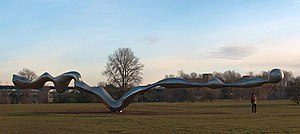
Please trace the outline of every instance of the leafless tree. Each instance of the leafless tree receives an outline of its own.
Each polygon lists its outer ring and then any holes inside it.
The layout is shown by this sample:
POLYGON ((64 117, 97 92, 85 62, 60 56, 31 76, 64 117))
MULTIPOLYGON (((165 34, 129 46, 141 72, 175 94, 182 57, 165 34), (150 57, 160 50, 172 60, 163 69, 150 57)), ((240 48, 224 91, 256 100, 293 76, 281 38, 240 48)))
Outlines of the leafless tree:
POLYGON ((103 87, 107 86, 107 82, 101 81, 99 82, 98 82, 97 86, 102 87, 103 87))
POLYGON ((193 72, 191 74, 190 72, 190 77, 192 80, 196 80, 198 75, 197 73, 193 72))
POLYGON ((23 76, 29 80, 31 81, 35 79, 37 76, 35 72, 27 68, 23 68, 22 70, 17 73, 22 76, 23 76))
POLYGON ((41 88, 39 93, 35 95, 38 95, 36 96, 37 102, 35 103, 47 103, 48 102, 48 98, 49 90, 51 90, 51 88, 46 86, 45 86, 41 88))
POLYGON ((179 70, 181 71, 178 71, 178 78, 185 79, 190 79, 190 78, 189 74, 186 74, 183 70, 179 70))
POLYGON ((237 81, 241 78, 241 75, 237 72, 236 72, 233 70, 227 70, 229 71, 225 71, 223 74, 224 81, 227 83, 229 83, 237 81))
POLYGON ((166 77, 164 78, 175 78, 177 77, 173 74, 169 74, 164 76, 166 77))
POLYGON ((215 71, 213 73, 213 77, 215 77, 221 80, 222 81, 224 81, 223 74, 223 73, 215 71))
POLYGON ((114 51, 114 53, 113 54, 108 56, 108 61, 105 67, 107 69, 101 73, 108 77, 108 81, 112 84, 114 84, 122 88, 128 88, 129 86, 133 86, 138 84, 142 82, 142 77, 141 77, 144 66, 134 54, 130 48, 119 48, 118 50, 114 51))
POLYGON ((278 84, 285 86, 283 87, 286 87, 290 85, 290 82, 292 82, 294 78, 294 76, 292 72, 291 71, 287 71, 283 70, 284 76, 283 80, 278 84))
POLYGON ((254 78, 254 72, 253 71, 249 71, 247 74, 248 76, 252 78, 253 76, 254 78))
MULTIPOLYGON (((37 76, 35 72, 27 68, 24 68, 17 73, 22 76, 23 76, 29 80, 30 81, 34 80, 37 76)), ((23 94, 21 98, 20 103, 32 103, 33 101, 33 95, 30 91, 30 88, 29 90, 25 90, 21 91, 23 92, 23 94)))
POLYGON ((6 104, 10 103, 9 94, 8 92, 0 92, 0 104, 6 104))

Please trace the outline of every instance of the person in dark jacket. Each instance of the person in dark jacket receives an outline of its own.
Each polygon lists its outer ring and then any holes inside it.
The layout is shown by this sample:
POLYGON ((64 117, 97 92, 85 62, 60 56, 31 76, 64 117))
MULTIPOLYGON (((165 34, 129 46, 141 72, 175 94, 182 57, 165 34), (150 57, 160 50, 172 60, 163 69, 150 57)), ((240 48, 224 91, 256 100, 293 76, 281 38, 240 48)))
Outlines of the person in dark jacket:
POLYGON ((256 107, 257 99, 255 93, 253 93, 251 97, 252 111, 252 113, 257 113, 256 107))

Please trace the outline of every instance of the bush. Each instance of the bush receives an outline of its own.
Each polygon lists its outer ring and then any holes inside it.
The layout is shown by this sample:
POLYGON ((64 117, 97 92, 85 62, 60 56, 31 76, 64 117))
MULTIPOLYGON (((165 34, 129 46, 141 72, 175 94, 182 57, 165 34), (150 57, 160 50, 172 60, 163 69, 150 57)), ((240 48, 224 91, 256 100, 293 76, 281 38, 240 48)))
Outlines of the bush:
POLYGON ((300 104, 300 95, 294 95, 291 100, 292 101, 298 104, 300 104))

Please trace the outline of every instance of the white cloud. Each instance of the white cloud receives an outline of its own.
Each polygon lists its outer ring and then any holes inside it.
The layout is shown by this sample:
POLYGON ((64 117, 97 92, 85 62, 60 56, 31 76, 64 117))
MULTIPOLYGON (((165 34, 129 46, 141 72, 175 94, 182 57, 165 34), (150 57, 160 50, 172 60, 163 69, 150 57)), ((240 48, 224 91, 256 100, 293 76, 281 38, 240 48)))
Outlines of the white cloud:
POLYGON ((153 44, 157 43, 160 39, 157 35, 147 35, 149 36, 144 36, 144 37, 136 41, 134 44, 153 44))
POLYGON ((230 59, 231 60, 239 60, 243 59, 252 55, 256 52, 256 48, 253 46, 247 46, 230 45, 226 46, 223 46, 219 48, 214 51, 209 52, 209 57, 212 58, 230 59))

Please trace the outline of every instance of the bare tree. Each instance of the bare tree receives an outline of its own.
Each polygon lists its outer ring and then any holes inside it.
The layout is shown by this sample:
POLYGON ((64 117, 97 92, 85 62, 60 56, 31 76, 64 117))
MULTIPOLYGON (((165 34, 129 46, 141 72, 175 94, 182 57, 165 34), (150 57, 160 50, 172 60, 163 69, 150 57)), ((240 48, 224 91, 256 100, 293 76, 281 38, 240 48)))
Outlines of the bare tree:
POLYGON ((138 84, 141 83, 142 79, 141 74, 142 76, 142 71, 144 66, 134 54, 131 50, 130 48, 119 48, 118 50, 114 51, 114 53, 113 54, 108 56, 108 61, 105 67, 106 69, 102 74, 107 76, 109 82, 118 86, 122 88, 128 88, 129 86, 133 86, 138 84))
POLYGON ((185 79, 190 79, 190 78, 189 74, 186 74, 183 70, 179 70, 181 71, 178 71, 178 78, 185 79))
POLYGON ((197 79, 198 74, 194 72, 193 72, 191 73, 190 74, 190 79, 195 80, 197 79))
POLYGON ((254 78, 254 72, 253 71, 249 71, 247 74, 248 76, 252 78, 253 76, 254 78))
POLYGON ((289 86, 292 81, 293 81, 294 77, 293 73, 291 71, 287 71, 283 70, 284 76, 283 80, 279 83, 279 85, 283 85, 285 87, 289 86))
MULTIPOLYGON (((12 98, 13 97, 12 99, 17 103, 32 103, 33 101, 33 94, 30 90, 30 89, 28 90, 23 90, 21 95, 19 96, 12 95, 15 93, 11 93, 12 98)), ((24 68, 17 73, 22 76, 23 76, 29 80, 29 81, 33 81, 37 76, 35 72, 27 68, 24 68)), ((18 94, 17 92, 14 94, 18 94)))
POLYGON ((241 75, 237 72, 236 72, 233 70, 227 70, 229 71, 225 71, 223 74, 224 81, 227 83, 229 83, 237 81, 241 78, 241 75))
POLYGON ((222 81, 224 81, 223 74, 224 73, 220 72, 214 71, 213 73, 213 77, 215 77, 221 80, 222 81))
POLYGON ((34 80, 37 76, 35 72, 27 68, 23 68, 22 70, 17 73, 22 76, 23 76, 29 80, 30 81, 34 80))
POLYGON ((164 76, 166 77, 164 78, 175 78, 177 77, 173 74, 169 74, 164 76))
POLYGON ((102 87, 103 87, 107 86, 107 82, 101 81, 99 82, 98 82, 97 86, 102 87))

